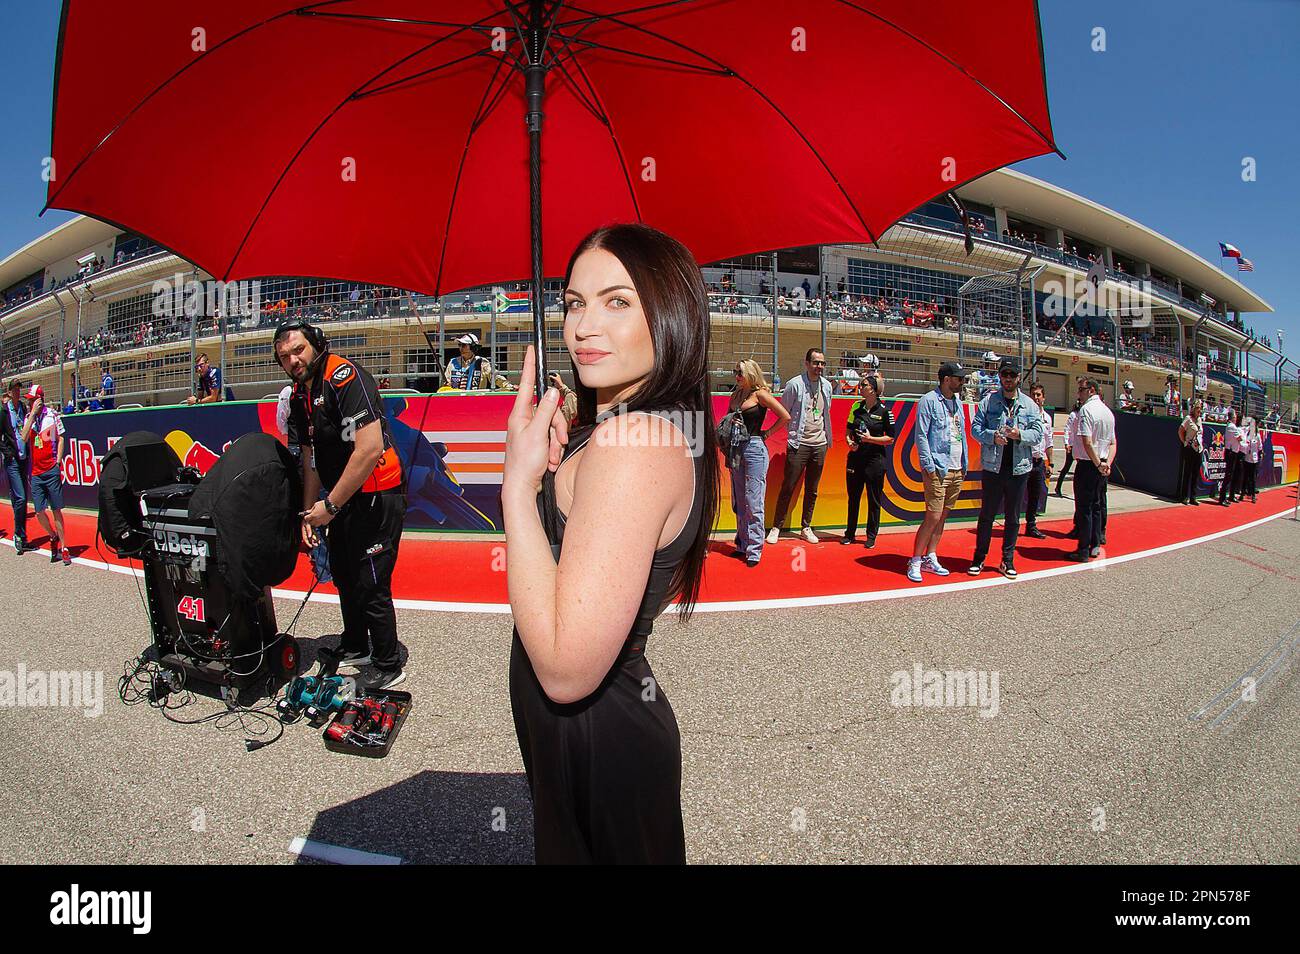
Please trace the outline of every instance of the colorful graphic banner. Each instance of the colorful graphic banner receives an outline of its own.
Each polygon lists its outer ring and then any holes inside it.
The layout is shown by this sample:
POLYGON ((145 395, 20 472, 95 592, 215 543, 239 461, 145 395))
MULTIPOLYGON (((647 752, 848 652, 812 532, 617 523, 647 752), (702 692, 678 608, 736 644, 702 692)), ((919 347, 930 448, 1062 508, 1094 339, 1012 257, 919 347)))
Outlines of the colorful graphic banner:
MULTIPOLYGON (((453 394, 384 398, 395 444, 409 476, 407 526, 414 529, 493 531, 502 527, 499 495, 508 415, 515 399, 511 394, 453 394)), ((116 440, 132 431, 147 430, 163 435, 183 462, 205 473, 231 443, 247 432, 262 431, 283 440, 276 427, 276 401, 136 409, 68 415, 63 418, 68 438, 63 465, 67 506, 96 510, 99 463, 116 440)), ((914 440, 915 400, 886 401, 895 420, 896 441, 889 451, 882 522, 917 521, 924 513, 923 485, 914 440)), ((836 397, 831 404, 829 422, 835 439, 825 461, 814 519, 816 527, 843 528, 847 519, 848 500, 845 478, 847 447, 844 437, 853 397, 836 397)), ((766 491, 765 515, 770 526, 788 451, 784 429, 769 438, 770 463, 766 491)), ((956 509, 957 516, 972 516, 980 504, 979 447, 968 437, 974 406, 963 406, 972 469, 956 509)), ((722 467, 718 530, 735 530, 735 515, 730 505, 730 474, 722 467)), ((728 396, 714 395, 715 421, 725 413, 728 396)), ((802 502, 802 486, 790 504, 796 525, 802 502)), ((866 498, 864 494, 858 523, 866 519, 866 498)))

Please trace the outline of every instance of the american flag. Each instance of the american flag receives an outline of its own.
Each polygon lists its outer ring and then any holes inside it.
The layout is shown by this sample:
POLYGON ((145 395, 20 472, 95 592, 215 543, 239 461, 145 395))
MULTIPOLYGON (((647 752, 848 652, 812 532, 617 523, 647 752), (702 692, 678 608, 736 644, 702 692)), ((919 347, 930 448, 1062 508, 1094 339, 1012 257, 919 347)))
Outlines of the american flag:
POLYGON ((1247 259, 1241 256, 1238 260, 1238 270, 1244 272, 1253 272, 1253 264, 1247 259))

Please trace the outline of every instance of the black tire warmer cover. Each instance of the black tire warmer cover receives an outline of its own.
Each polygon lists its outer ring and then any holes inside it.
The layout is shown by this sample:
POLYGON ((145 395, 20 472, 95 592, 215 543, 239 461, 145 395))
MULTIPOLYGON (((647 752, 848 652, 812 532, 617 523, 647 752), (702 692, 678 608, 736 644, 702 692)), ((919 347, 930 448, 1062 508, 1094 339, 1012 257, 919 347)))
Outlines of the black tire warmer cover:
POLYGON ((217 535, 217 566, 236 600, 256 600, 264 587, 279 585, 292 574, 299 554, 302 485, 298 462, 283 445, 266 433, 249 433, 235 441, 205 475, 190 498, 189 516, 192 521, 210 521, 217 535))
POLYGON ((134 556, 152 539, 143 530, 143 521, 139 501, 138 488, 133 485, 126 458, 127 449, 136 446, 157 445, 159 454, 170 454, 174 461, 172 474, 181 466, 180 459, 160 435, 148 431, 134 431, 119 439, 101 460, 98 485, 98 531, 106 546, 119 556, 134 556))

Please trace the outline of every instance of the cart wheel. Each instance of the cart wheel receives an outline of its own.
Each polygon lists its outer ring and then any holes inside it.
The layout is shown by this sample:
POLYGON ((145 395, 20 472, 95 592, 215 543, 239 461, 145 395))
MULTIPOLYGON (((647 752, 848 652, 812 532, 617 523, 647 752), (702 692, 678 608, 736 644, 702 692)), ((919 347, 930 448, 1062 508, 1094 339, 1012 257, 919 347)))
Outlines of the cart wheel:
POLYGON ((297 675, 300 661, 300 650, 298 642, 293 636, 286 634, 281 634, 279 638, 279 644, 271 655, 271 669, 274 674, 284 680, 292 679, 297 675))

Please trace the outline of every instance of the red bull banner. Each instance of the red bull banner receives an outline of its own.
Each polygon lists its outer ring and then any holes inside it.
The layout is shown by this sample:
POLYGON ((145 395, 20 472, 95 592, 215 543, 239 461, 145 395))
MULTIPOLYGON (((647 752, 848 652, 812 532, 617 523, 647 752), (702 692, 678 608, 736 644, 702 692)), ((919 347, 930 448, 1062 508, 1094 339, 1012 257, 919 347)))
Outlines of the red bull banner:
MULTIPOLYGON (((389 396, 384 399, 394 442, 408 477, 408 528, 462 531, 500 531, 502 524, 499 495, 504 459, 507 418, 515 395, 443 393, 425 396, 389 396)), ((258 430, 284 440, 277 427, 275 400, 207 405, 118 410, 64 416, 67 439, 63 467, 67 506, 95 510, 100 460, 121 436, 140 429, 161 434, 183 462, 205 473, 236 438, 258 430)), ((913 436, 916 403, 910 399, 887 402, 895 421, 896 442, 888 450, 892 464, 887 471, 883 523, 918 521, 924 513, 923 483, 913 436)), ((847 520, 846 457, 845 432, 854 397, 835 397, 829 411, 834 440, 825 462, 814 520, 817 527, 842 528, 847 520)), ((765 510, 770 524, 785 464, 787 435, 782 429, 769 438, 770 461, 765 510)), ((956 509, 957 516, 974 516, 980 501, 979 446, 970 441, 971 479, 967 481, 956 509)), ((730 505, 730 474, 722 469, 721 508, 716 530, 735 530, 735 515, 730 505)), ((728 396, 714 395, 715 422, 725 413, 728 396)), ((973 405, 964 406, 968 442, 973 405)), ((791 513, 799 513, 801 487, 791 504, 791 513)))

